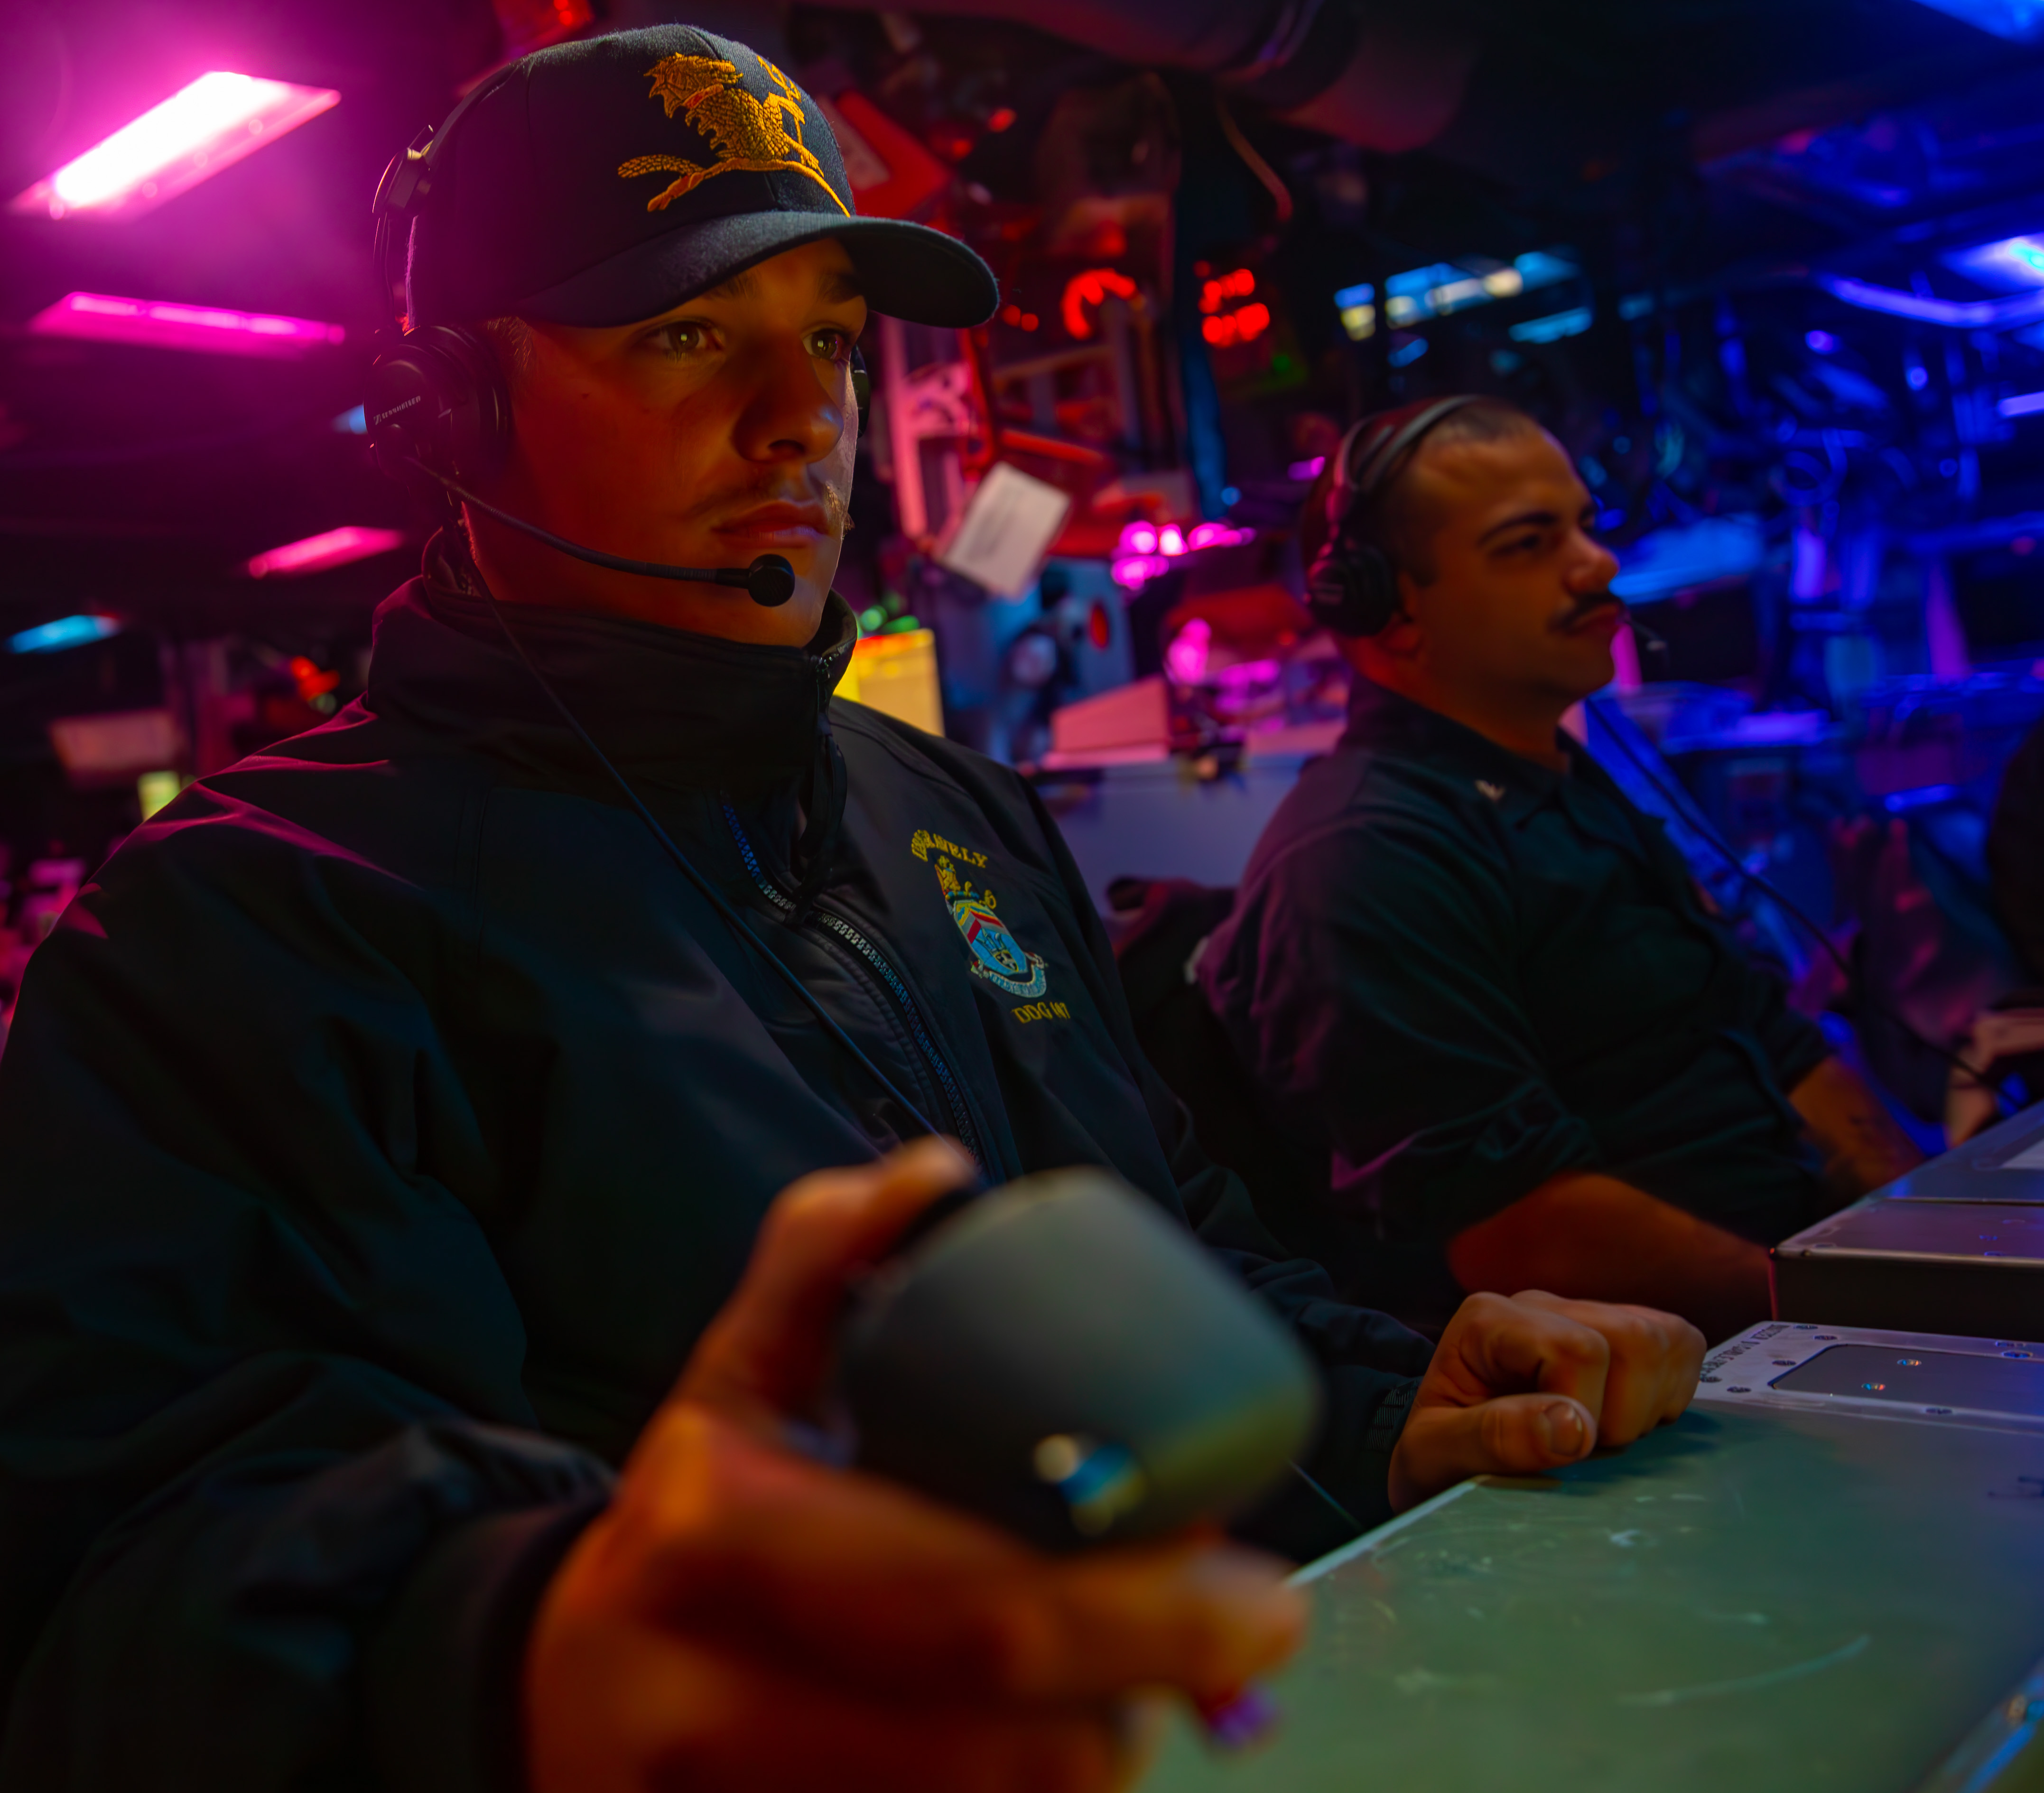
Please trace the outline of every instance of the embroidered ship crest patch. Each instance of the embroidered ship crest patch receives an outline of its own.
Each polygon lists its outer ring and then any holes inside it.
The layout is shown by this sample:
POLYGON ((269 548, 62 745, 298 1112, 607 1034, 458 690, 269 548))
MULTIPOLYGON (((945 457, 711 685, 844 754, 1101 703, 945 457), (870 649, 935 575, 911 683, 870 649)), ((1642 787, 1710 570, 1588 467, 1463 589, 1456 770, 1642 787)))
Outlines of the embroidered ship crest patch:
MULTIPOLYGON (((972 956, 971 972, 1016 997, 1028 999, 1043 996, 1047 987, 1046 961, 1042 956, 1025 952, 997 910, 997 899, 991 887, 976 888, 961 875, 951 855, 932 838, 919 832, 913 845, 918 857, 930 860, 935 846, 934 866, 950 913, 972 956)), ((983 854, 971 856, 984 862, 983 854)))

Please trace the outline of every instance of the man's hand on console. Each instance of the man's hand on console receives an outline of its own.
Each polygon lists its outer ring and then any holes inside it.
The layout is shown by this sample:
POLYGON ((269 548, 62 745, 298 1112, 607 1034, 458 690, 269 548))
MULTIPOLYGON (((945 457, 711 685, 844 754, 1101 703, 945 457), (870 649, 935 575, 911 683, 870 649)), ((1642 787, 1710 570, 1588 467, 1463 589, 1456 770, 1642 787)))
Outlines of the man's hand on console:
POLYGON ((1139 1765, 1130 1717, 1136 1695, 1174 1688, 1201 1702, 1223 1699, 1289 1654, 1302 1633, 1305 1606, 1274 1561, 1203 1537, 1051 1559, 975 1519, 879 1479, 821 1465, 788 1446, 788 1427, 813 1418, 827 1379, 845 1291, 925 1206, 971 1177, 971 1163, 948 1144, 924 1141, 874 1166, 811 1175, 786 1191, 768 1214, 746 1276, 633 1451, 610 1507, 577 1542, 544 1599, 527 1646, 523 1690, 528 1778, 534 1793, 637 1793, 669 1786, 699 1793, 785 1789, 1089 1790, 1123 1785, 1139 1765))
POLYGON ((1467 1298, 1450 1321, 1419 1390, 1391 1465, 1389 1498, 1399 1511, 1470 1476, 1481 1473, 1535 1474, 1579 1460, 1597 1445, 1623 1446, 1680 1415, 1694 1395, 1706 1344, 1697 1329, 1677 1316, 1642 1307, 1564 1299, 1538 1291, 1510 1297, 1481 1293, 1467 1298))

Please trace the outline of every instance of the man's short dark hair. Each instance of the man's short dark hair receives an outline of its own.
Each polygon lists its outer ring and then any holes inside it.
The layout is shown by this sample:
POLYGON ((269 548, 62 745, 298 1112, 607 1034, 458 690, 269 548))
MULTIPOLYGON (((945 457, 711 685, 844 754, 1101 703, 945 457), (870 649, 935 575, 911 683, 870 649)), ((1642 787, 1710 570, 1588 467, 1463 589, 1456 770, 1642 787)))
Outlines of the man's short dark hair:
POLYGON ((531 325, 523 317, 506 316, 486 320, 475 325, 476 330, 490 346, 497 358, 507 386, 515 389, 529 370, 533 355, 533 337, 531 325))
MULTIPOLYGON (((1439 521, 1429 515, 1405 475, 1420 456, 1458 441, 1494 441, 1542 428, 1534 417, 1507 399, 1485 398, 1450 413, 1427 432, 1419 448, 1380 490, 1354 532, 1381 547, 1395 566, 1424 585, 1436 575, 1426 552, 1439 521)), ((1336 470, 1331 456, 1303 502, 1298 529, 1302 565, 1311 568, 1331 529, 1327 504, 1336 470)))

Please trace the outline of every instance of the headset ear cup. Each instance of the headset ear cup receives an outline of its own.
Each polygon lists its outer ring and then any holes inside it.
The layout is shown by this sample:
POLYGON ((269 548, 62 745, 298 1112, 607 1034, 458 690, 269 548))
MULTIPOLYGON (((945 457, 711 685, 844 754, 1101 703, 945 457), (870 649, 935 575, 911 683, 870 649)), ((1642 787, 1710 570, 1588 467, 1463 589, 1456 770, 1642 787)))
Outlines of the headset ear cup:
POLYGON ((1350 633, 1344 625, 1353 608, 1353 578, 1350 568, 1340 559, 1324 552, 1309 572, 1307 584, 1307 606, 1318 624, 1342 635, 1350 633))
POLYGON ((443 490, 409 464, 415 461, 465 484, 486 480, 500 469, 513 429, 510 398, 497 357, 490 344, 472 330, 431 325, 409 333, 374 364, 365 402, 365 417, 372 452, 385 473, 444 501, 443 490))
POLYGON ((379 356, 373 367, 364 398, 365 421, 371 452, 382 472, 421 494, 437 494, 440 489, 410 464, 415 461, 437 467, 444 458, 445 414, 448 398, 443 390, 444 371, 430 352, 406 340, 379 356))
POLYGON ((1373 544, 1362 544, 1354 551, 1352 570, 1354 594, 1349 632, 1357 636, 1374 636, 1387 627, 1400 608, 1397 570, 1381 549, 1373 544))
POLYGON ((1366 538, 1373 521, 1371 509, 1436 425, 1458 410, 1483 402, 1478 395, 1461 394, 1369 416, 1350 426, 1335 453, 1335 479, 1327 501, 1331 530, 1308 578, 1309 606, 1321 621, 1338 633, 1353 637, 1374 636, 1389 626, 1402 609, 1397 567, 1382 548, 1366 538))
POLYGON ((454 463, 453 476, 465 483, 486 483, 501 470, 513 430, 510 393, 498 353, 490 343, 474 331, 436 326, 441 352, 462 367, 461 402, 453 408, 450 419, 450 445, 454 463))
POLYGON ((1396 571, 1387 557, 1376 547, 1366 544, 1324 552, 1308 576, 1308 607, 1317 620, 1335 633, 1350 637, 1373 637, 1389 624, 1399 609, 1396 571))

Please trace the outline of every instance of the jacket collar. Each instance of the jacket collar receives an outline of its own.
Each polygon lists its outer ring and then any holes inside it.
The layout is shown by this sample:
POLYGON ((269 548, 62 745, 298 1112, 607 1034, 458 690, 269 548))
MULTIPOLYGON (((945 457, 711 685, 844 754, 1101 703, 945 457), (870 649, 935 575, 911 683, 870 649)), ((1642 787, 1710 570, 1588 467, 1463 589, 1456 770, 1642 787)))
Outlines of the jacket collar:
MULTIPOLYGON (((1495 805, 1510 820, 1517 821, 1549 802, 1562 800, 1568 778, 1493 741, 1468 726, 1378 685, 1358 672, 1352 679, 1347 727, 1339 746, 1414 761, 1495 805)), ((1558 732, 1558 741, 1576 770, 1589 763, 1572 740, 1558 732)))
POLYGON ((644 621, 585 611, 522 605, 502 608, 471 588, 438 539, 428 548, 425 571, 386 598, 376 614, 366 704, 378 713, 397 713, 530 766, 584 765, 586 753, 504 637, 507 623, 534 664, 620 769, 683 787, 757 791, 809 774, 828 732, 828 706, 858 637, 857 623, 844 600, 831 593, 816 636, 801 648, 735 643, 644 621))

